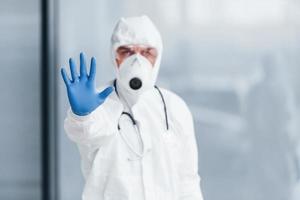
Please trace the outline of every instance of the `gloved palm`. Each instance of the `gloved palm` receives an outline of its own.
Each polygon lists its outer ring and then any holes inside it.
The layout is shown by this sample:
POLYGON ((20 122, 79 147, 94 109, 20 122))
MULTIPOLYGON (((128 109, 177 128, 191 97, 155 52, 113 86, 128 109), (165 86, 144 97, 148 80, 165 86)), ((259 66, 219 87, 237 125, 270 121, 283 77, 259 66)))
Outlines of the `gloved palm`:
POLYGON ((88 76, 87 73, 85 59, 82 52, 80 55, 80 74, 78 77, 76 70, 76 66, 74 61, 71 57, 69 61, 71 76, 72 76, 72 80, 69 79, 66 72, 64 68, 61 68, 61 74, 67 88, 68 97, 72 111, 77 115, 82 116, 86 115, 90 113, 103 103, 105 100, 113 90, 111 86, 106 88, 102 92, 98 93, 95 86, 95 80, 94 82, 96 71, 96 62, 95 58, 91 58, 90 72, 88 76))

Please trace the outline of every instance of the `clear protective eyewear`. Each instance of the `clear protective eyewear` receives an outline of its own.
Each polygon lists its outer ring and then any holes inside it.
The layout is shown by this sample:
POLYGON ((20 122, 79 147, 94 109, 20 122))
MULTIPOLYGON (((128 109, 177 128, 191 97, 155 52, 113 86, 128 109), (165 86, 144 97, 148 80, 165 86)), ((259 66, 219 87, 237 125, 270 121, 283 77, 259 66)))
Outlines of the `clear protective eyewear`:
POLYGON ((148 59, 155 60, 158 54, 157 49, 151 46, 145 45, 123 45, 119 47, 118 47, 116 51, 116 59, 120 60, 121 61, 134 54, 136 54, 138 53, 148 59))

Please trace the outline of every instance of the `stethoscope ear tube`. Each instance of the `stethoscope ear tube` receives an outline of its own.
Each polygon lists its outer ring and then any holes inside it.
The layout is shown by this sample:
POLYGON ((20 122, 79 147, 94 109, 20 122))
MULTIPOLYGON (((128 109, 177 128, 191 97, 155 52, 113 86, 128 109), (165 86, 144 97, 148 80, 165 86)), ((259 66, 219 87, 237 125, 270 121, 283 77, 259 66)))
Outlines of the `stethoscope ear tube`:
POLYGON ((157 89, 161 97, 163 104, 164 108, 165 120, 166 125, 166 129, 169 130, 169 127, 168 118, 166 105, 164 97, 162 93, 158 87, 158 86, 155 85, 154 87, 157 89))
MULTIPOLYGON (((120 114, 123 115, 124 114, 128 116, 131 120, 134 126, 135 124, 136 126, 136 122, 132 115, 129 113, 124 111, 120 114)), ((120 126, 118 122, 118 130, 120 130, 120 126)))
MULTIPOLYGON (((122 139, 131 151, 139 158, 135 159, 128 158, 129 162, 130 161, 138 160, 143 158, 146 152, 145 153, 144 143, 142 140, 142 147, 143 145, 142 150, 143 148, 142 153, 137 152, 134 148, 130 143, 127 138, 122 132, 120 128, 119 121, 118 123, 118 131, 122 139)), ((139 133, 139 130, 135 122, 135 121, 129 113, 128 114, 125 112, 123 112, 121 113, 126 115, 131 119, 134 126, 134 128, 137 134, 139 133)), ((120 121, 120 118, 119 119, 120 121)))

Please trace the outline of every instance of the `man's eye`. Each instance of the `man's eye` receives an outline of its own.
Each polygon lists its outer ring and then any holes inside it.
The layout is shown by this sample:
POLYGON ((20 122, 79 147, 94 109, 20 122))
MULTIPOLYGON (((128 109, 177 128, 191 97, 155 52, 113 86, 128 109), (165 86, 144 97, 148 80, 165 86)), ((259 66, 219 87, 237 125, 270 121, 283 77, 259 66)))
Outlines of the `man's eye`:
POLYGON ((125 55, 123 56, 128 55, 129 55, 130 51, 123 51, 122 50, 121 55, 125 55))
POLYGON ((147 50, 142 53, 144 56, 152 56, 151 50, 147 50))
POLYGON ((122 52, 122 55, 127 56, 132 55, 133 52, 129 50, 126 50, 122 52))

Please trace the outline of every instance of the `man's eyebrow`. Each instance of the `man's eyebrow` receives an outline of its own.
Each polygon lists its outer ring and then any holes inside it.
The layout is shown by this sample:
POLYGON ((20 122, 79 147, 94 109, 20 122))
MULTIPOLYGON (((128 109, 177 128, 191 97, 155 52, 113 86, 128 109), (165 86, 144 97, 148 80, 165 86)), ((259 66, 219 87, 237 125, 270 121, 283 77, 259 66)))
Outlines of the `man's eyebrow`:
POLYGON ((117 49, 120 50, 127 50, 131 48, 125 46, 121 46, 117 49))
POLYGON ((156 48, 151 47, 147 47, 146 50, 148 51, 156 48))

